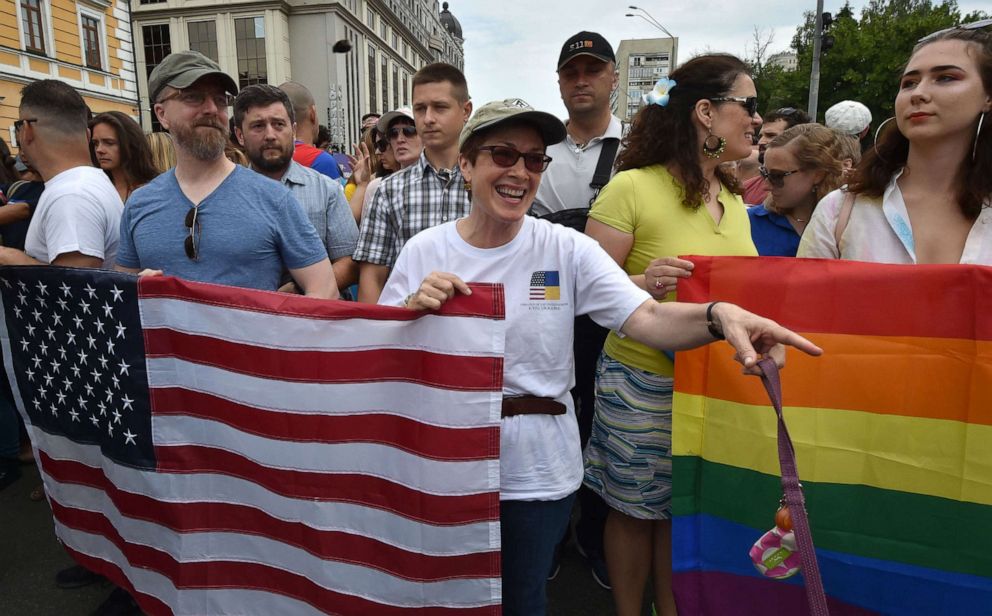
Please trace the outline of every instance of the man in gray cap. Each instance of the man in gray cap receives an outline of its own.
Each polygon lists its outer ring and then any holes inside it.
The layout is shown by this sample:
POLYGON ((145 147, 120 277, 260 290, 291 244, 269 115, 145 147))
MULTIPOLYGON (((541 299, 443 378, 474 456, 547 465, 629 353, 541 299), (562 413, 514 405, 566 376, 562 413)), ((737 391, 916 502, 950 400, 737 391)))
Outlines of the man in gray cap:
POLYGON ((133 193, 121 221, 121 237, 116 269, 135 273, 147 268, 185 279, 267 290, 278 290, 285 269, 308 296, 338 298, 338 291, 327 252, 302 208, 287 188, 246 168, 233 164, 223 155, 228 139, 228 110, 238 86, 216 63, 195 51, 171 53, 151 72, 148 85, 155 115, 172 136, 176 147, 177 166, 133 193))

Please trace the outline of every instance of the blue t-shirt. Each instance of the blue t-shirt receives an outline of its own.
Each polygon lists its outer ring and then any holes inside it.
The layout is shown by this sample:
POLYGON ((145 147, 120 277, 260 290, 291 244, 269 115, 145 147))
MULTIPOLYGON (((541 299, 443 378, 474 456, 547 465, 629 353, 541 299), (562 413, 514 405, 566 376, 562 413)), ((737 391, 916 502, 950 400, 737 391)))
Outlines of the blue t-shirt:
POLYGON ((760 256, 773 256, 796 257, 801 235, 797 233, 786 217, 766 210, 763 204, 747 208, 748 215, 750 219, 752 239, 760 256))
POLYGON ((191 231, 185 226, 185 217, 193 205, 181 190, 172 169, 131 194, 121 220, 121 238, 116 262, 123 267, 161 269, 166 274, 189 280, 276 291, 284 268, 295 269, 312 265, 327 257, 326 250, 304 211, 286 188, 278 183, 244 167, 237 166, 224 181, 200 203, 197 219, 199 229, 197 261, 187 257, 183 244, 191 231))

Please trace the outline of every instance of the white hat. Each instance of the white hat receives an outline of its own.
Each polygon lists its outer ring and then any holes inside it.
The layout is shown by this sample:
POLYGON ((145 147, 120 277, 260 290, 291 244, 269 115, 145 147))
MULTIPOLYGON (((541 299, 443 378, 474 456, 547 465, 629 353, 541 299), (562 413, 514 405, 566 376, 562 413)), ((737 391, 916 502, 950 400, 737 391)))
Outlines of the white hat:
POLYGON ((860 102, 846 100, 838 103, 829 108, 825 114, 825 120, 826 126, 848 135, 857 136, 871 124, 872 116, 868 108, 860 102))

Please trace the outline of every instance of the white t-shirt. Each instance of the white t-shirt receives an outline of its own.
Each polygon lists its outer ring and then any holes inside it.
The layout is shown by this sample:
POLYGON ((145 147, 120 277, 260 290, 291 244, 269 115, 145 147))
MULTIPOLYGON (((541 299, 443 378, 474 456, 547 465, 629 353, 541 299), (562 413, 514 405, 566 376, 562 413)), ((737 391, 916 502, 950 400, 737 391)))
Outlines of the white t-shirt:
POLYGON ((102 268, 111 269, 114 264, 119 242, 120 220, 123 210, 123 204, 118 193, 109 179, 100 168, 80 166, 69 169, 48 180, 28 229, 25 241, 25 251, 30 257, 49 264, 61 254, 76 252, 103 260, 102 268))
POLYGON ((587 313, 601 325, 618 331, 634 311, 651 297, 633 284, 625 272, 590 238, 565 227, 527 216, 519 233, 509 244, 486 250, 468 245, 458 234, 454 221, 419 232, 403 247, 378 303, 397 306, 433 271, 451 272, 467 282, 502 282, 506 299, 506 331, 503 394, 508 396, 525 394, 556 399, 567 406, 566 415, 521 415, 504 418, 501 424, 501 500, 555 500, 569 495, 579 487, 583 473, 579 435, 570 390, 574 384, 573 349, 574 316, 587 313))

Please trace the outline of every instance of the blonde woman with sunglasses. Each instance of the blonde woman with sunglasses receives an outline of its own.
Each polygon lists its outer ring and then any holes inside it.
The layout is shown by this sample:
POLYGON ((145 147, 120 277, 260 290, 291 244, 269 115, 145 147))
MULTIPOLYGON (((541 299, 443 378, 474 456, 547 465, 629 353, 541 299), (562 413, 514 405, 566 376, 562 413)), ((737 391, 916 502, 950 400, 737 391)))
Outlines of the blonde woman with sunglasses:
POLYGON ((786 130, 768 143, 764 156, 764 162, 759 171, 769 195, 763 204, 748 209, 752 238, 760 256, 795 256, 803 233, 819 200, 842 185, 844 176, 844 161, 846 153, 842 140, 846 138, 830 128, 817 124, 801 124, 786 130))

